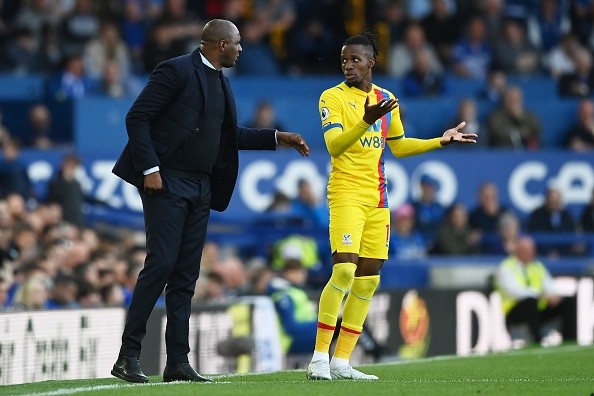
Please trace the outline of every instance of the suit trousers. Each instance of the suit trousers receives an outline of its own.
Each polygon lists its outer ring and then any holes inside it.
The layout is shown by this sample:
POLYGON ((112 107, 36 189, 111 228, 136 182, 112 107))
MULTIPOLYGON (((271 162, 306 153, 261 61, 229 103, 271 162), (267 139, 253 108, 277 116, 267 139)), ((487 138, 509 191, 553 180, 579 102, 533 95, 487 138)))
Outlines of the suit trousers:
POLYGON ((157 195, 148 195, 139 190, 143 205, 146 235, 147 256, 143 268, 139 274, 127 314, 120 352, 121 356, 140 357, 141 342, 145 335, 147 322, 157 300, 165 288, 165 299, 167 315, 165 338, 167 354, 167 364, 188 363, 189 343, 189 319, 191 311, 191 301, 199 274, 201 255, 205 240, 210 210, 211 193, 209 180, 191 180, 162 174, 166 191, 157 195))

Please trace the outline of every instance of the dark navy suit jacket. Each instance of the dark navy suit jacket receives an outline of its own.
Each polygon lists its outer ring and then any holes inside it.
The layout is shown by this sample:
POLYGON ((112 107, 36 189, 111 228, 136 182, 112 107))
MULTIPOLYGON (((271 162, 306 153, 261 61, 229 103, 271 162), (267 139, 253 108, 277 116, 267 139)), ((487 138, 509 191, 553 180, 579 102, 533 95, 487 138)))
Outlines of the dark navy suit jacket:
MULTIPOLYGON (((187 150, 196 136, 200 134, 204 118, 209 115, 204 113, 208 96, 205 71, 199 51, 197 48, 192 54, 185 55, 162 62, 154 70, 147 84, 133 104, 126 117, 126 126, 129 140, 113 169, 113 173, 139 188, 143 187, 144 176, 143 171, 156 166, 167 168, 167 162, 181 150, 187 150)), ((218 156, 210 175, 211 193, 211 209, 222 211, 227 208, 236 182, 238 170, 238 150, 276 150, 275 129, 246 128, 238 126, 235 102, 228 79, 223 77, 223 86, 226 102, 226 111, 221 133, 221 139, 218 156)))

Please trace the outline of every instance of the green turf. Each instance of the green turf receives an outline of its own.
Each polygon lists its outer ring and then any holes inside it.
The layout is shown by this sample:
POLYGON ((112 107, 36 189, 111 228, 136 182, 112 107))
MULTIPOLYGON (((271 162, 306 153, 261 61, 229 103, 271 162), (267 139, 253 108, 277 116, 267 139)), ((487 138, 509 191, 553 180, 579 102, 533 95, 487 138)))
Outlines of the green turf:
POLYGON ((407 395, 466 395, 487 394, 510 395, 594 395, 594 346, 586 347, 567 345, 548 349, 528 349, 520 351, 476 357, 446 357, 363 367, 365 371, 379 376, 381 380, 369 382, 339 381, 307 381, 303 371, 288 371, 265 374, 214 376, 216 382, 208 384, 194 384, 184 383, 162 384, 159 377, 151 377, 151 383, 144 385, 134 385, 112 378, 65 381, 50 381, 0 387, 0 395, 42 394, 47 395, 76 394, 109 395, 206 395, 210 396, 229 395, 287 396, 318 395, 328 396, 407 395))

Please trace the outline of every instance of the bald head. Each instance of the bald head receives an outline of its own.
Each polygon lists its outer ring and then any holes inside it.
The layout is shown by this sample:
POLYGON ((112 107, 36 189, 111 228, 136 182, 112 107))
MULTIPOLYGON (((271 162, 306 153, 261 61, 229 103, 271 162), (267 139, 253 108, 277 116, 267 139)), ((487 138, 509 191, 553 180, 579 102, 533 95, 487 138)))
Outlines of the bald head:
POLYGON ((200 51, 216 69, 220 69, 224 67, 233 67, 235 64, 242 50, 240 43, 241 37, 238 29, 231 21, 220 19, 215 19, 208 22, 203 29, 201 40, 200 51))
POLYGON ((531 237, 527 236, 521 236, 518 240, 516 246, 516 256, 522 263, 526 264, 533 261, 535 259, 536 249, 534 241, 531 237))
POLYGON ((203 42, 212 42, 216 43, 222 40, 228 40, 233 37, 234 34, 239 34, 238 28, 231 22, 227 20, 219 19, 213 19, 206 24, 203 29, 201 40, 203 42))

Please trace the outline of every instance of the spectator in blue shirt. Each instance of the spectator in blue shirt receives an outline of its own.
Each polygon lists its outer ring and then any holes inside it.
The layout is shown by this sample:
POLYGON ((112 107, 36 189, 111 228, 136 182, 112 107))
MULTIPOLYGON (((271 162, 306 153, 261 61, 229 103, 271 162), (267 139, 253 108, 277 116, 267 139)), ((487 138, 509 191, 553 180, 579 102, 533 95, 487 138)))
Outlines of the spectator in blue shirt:
POLYGON ((318 199, 309 181, 305 179, 301 179, 298 183, 298 196, 293 200, 291 212, 295 217, 298 217, 308 223, 324 228, 328 226, 329 216, 326 205, 318 199))
POLYGON ((414 209, 416 230, 420 231, 428 244, 428 248, 432 247, 437 230, 443 219, 444 213, 444 208, 437 200, 436 194, 438 186, 437 181, 428 175, 423 175, 420 180, 420 197, 412 203, 414 209))
POLYGON ((393 224, 391 228, 390 240, 389 257, 398 260, 418 260, 426 257, 427 253, 425 242, 421 233, 414 230, 414 220, 415 212, 413 206, 409 204, 403 204, 393 212, 393 224))
POLYGON ((465 36, 454 46, 452 60, 454 73, 463 77, 477 79, 484 79, 492 60, 492 51, 491 46, 487 40, 485 23, 483 19, 479 17, 473 17, 469 22, 465 36))

